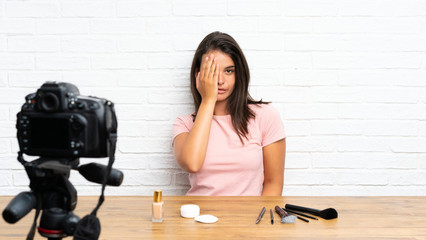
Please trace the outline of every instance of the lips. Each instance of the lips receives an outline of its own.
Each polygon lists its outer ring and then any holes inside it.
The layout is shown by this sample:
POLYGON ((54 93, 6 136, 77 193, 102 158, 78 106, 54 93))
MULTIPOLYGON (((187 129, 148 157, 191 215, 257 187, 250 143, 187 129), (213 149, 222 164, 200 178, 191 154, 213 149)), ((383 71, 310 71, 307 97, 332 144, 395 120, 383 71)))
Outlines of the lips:
POLYGON ((218 94, 222 94, 226 92, 226 89, 223 89, 219 88, 218 90, 218 94))

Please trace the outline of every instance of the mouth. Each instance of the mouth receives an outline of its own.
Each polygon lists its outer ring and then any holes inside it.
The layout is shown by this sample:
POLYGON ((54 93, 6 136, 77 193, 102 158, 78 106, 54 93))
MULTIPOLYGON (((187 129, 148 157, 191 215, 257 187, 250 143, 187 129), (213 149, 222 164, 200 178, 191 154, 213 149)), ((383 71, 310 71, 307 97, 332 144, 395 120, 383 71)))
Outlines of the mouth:
POLYGON ((218 94, 222 94, 226 92, 226 89, 220 89, 219 87, 218 92, 218 94))

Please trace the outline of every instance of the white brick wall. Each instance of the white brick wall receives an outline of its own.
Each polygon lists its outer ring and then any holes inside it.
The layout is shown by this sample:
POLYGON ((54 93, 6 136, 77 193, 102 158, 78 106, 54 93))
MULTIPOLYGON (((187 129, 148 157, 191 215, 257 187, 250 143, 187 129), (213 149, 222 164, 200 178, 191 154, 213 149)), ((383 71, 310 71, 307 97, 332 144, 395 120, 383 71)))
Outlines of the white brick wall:
MULTIPOLYGON (((235 37, 245 52, 252 71, 251 93, 256 98, 271 101, 281 114, 288 134, 284 195, 426 195, 426 2, 419 0, 272 0, 262 1, 232 0, 208 1, 186 0, 108 0, 102 1, 32 0, 20 1, 0 1, 0 195, 14 195, 28 188, 28 179, 22 167, 15 159, 18 148, 15 125, 16 115, 27 94, 35 91, 47 80, 71 82, 78 86, 82 95, 94 95, 111 99, 115 103, 119 122, 119 136, 115 167, 126 173, 122 186, 107 188, 107 194, 126 195, 151 195, 154 188, 162 188, 167 195, 184 194, 188 187, 187 176, 174 161, 171 149, 171 126, 176 116, 192 112, 192 98, 190 94, 188 76, 194 50, 205 35, 218 29, 235 37)), ((100 185, 90 183, 74 171, 70 178, 80 195, 98 195, 100 185)), ((107 163, 106 159, 81 159, 82 164, 93 161, 107 163)))

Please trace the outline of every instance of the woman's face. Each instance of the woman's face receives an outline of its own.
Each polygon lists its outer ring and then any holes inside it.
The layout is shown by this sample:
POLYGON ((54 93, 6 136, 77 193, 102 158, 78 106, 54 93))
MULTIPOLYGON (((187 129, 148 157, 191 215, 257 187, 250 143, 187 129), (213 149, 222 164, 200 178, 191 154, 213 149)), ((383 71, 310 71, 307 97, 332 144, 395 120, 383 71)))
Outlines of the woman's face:
POLYGON ((234 62, 231 57, 227 54, 219 50, 214 50, 208 52, 204 54, 202 59, 204 59, 212 53, 216 59, 216 61, 219 65, 218 87, 218 91, 217 102, 226 101, 232 93, 234 89, 235 85, 235 66, 234 62))

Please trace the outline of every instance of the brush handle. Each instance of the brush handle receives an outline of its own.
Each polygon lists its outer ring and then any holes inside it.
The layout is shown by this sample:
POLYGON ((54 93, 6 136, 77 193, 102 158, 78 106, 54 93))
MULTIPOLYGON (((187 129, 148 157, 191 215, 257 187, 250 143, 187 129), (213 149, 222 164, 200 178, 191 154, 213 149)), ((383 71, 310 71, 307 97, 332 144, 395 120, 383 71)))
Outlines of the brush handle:
POLYGON ((318 216, 320 214, 320 210, 316 209, 309 208, 295 205, 290 204, 286 204, 285 207, 287 209, 308 213, 318 216))
POLYGON ((316 220, 318 220, 318 218, 314 217, 311 216, 303 213, 288 209, 283 209, 286 211, 290 213, 296 214, 301 216, 316 220))

